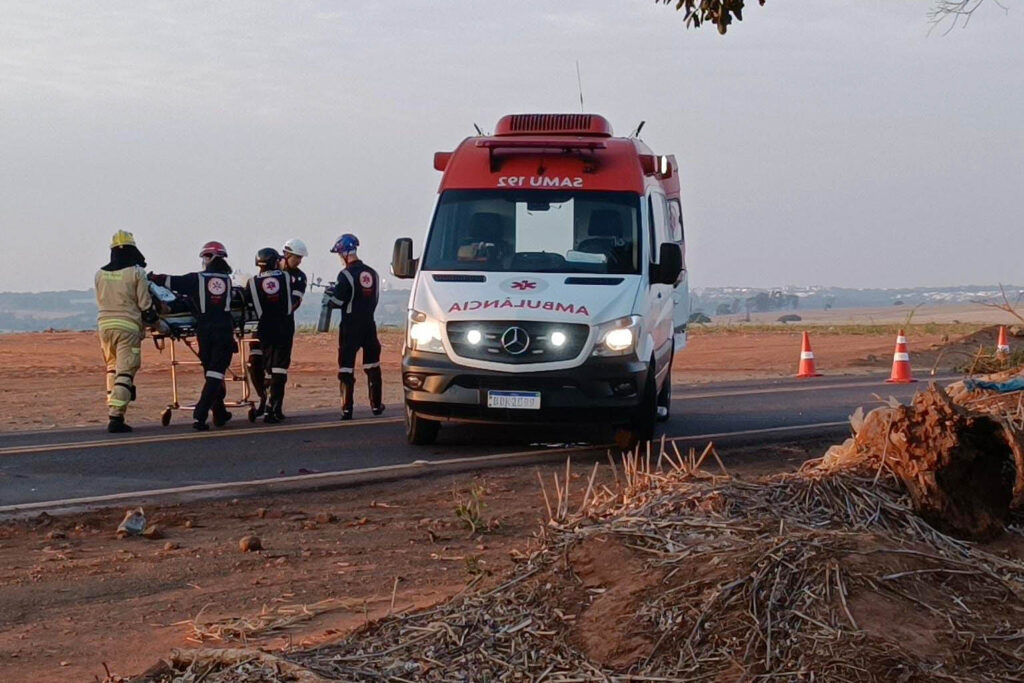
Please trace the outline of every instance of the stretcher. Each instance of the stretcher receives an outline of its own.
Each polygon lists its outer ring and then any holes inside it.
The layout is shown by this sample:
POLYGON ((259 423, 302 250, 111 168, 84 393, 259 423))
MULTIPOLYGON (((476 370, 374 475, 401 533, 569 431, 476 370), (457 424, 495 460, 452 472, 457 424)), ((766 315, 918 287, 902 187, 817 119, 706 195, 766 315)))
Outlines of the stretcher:
MULTIPOLYGON (((151 283, 150 288, 155 297, 164 303, 168 310, 161 313, 158 320, 150 329, 154 344, 161 353, 166 349, 169 353, 169 366, 171 385, 171 400, 161 412, 160 420, 163 427, 170 424, 173 411, 194 409, 195 403, 182 403, 179 396, 178 379, 178 367, 186 365, 200 365, 195 316, 190 303, 186 298, 151 283), (184 358, 178 357, 185 348, 191 355, 186 352, 184 358)), ((256 404, 249 381, 248 364, 252 345, 259 342, 254 335, 257 323, 257 317, 252 307, 245 305, 240 287, 234 287, 232 294, 232 311, 234 335, 237 347, 232 364, 225 374, 225 382, 242 383, 237 400, 225 400, 225 408, 244 408, 250 423, 256 420, 256 404)))

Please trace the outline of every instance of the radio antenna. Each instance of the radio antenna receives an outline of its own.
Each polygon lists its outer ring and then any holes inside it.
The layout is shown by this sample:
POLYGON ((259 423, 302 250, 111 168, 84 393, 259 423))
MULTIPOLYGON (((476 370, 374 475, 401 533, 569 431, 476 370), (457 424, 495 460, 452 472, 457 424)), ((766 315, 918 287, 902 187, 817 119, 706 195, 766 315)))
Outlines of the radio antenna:
POLYGON ((475 129, 479 136, 484 136, 484 134, 480 127, 475 123, 473 125, 475 129))
POLYGON ((636 128, 632 133, 630 137, 638 137, 640 132, 644 126, 645 124, 645 120, 641 120, 641 121, 636 128))
POLYGON ((579 97, 580 101, 581 113, 584 113, 584 99, 583 95, 581 73, 579 60, 577 58, 576 63, 576 68, 578 85, 579 97))

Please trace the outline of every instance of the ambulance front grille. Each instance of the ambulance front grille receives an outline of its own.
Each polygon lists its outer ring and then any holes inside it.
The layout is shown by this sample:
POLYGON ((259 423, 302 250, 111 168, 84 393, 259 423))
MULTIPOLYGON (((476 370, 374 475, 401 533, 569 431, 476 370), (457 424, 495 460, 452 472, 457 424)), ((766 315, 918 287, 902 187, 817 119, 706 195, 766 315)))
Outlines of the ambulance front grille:
POLYGON ((448 339, 455 354, 462 358, 512 364, 548 363, 571 360, 579 356, 586 344, 589 334, 589 326, 584 324, 568 324, 532 321, 453 321, 446 324, 448 339), (566 341, 560 346, 555 346, 553 340, 556 332, 563 334, 566 341), (470 340, 477 332, 481 336, 475 345, 470 340))

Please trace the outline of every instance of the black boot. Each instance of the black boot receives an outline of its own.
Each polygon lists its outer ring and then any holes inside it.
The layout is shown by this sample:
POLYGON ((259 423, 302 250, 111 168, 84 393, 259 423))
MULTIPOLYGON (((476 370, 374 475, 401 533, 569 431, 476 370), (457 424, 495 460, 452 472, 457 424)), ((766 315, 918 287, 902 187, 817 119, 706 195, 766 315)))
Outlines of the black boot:
POLYGON ((215 413, 213 417, 213 424, 218 427, 222 427, 228 422, 232 419, 232 413, 226 410, 219 413, 215 413))
POLYGON ((194 430, 199 431, 208 431, 210 428, 206 421, 195 420, 192 426, 194 430))
POLYGON ((287 379, 287 374, 276 373, 272 375, 270 386, 270 398, 268 404, 268 414, 272 413, 277 421, 282 421, 286 418, 283 412, 283 402, 287 379))
POLYGON ((110 433, 125 433, 133 431, 131 427, 125 423, 125 420, 123 416, 111 416, 108 422, 107 431, 110 433))
MULTIPOLYGON (((204 384, 199 398, 193 411, 193 418, 196 423, 206 424, 209 415, 212 409, 214 416, 226 411, 223 407, 223 396, 222 391, 226 390, 222 379, 207 377, 204 384)), ((197 429, 203 429, 201 428, 193 426, 197 429)))
POLYGON ((249 378, 255 392, 259 399, 259 404, 255 411, 255 416, 258 417, 264 415, 267 401, 266 382, 263 363, 263 358, 262 354, 251 355, 248 362, 249 378))
POLYGON ((353 398, 355 381, 354 376, 350 373, 339 373, 340 386, 342 401, 342 420, 348 420, 352 419, 354 402, 353 398))
POLYGON ((385 408, 382 402, 382 375, 380 367, 378 366, 366 370, 368 385, 369 398, 372 414, 377 417, 384 412, 385 408))

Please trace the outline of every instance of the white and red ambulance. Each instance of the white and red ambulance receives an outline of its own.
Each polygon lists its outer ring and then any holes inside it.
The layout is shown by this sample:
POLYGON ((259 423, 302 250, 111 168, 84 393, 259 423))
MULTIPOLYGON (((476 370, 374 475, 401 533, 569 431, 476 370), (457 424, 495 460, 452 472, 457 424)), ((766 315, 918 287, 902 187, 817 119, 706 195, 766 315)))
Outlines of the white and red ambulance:
POLYGON ((656 420, 669 417, 672 355, 684 347, 689 309, 678 171, 674 157, 656 155, 637 137, 615 137, 606 118, 589 114, 520 114, 501 117, 493 134, 467 138, 452 152, 435 153, 434 168, 443 172, 437 204, 421 256, 414 260, 412 239, 396 240, 391 272, 398 278, 414 278, 402 367, 408 440, 419 445, 434 442, 442 421, 566 423, 595 423, 625 428, 634 441, 652 438, 656 420))

